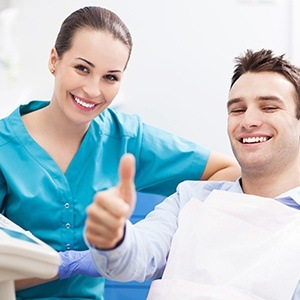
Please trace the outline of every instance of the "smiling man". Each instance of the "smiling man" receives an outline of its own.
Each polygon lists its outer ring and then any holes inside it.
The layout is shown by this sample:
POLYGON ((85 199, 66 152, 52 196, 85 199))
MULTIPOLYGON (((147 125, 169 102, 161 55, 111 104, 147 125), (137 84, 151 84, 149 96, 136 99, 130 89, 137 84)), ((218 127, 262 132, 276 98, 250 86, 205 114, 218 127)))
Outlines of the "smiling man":
POLYGON ((249 50, 243 55, 237 58, 227 103, 228 117, 227 129, 233 151, 241 167, 242 175, 236 182, 207 182, 185 181, 178 186, 177 192, 169 197, 144 219, 133 226, 127 219, 134 206, 135 193, 133 181, 134 175, 134 158, 128 155, 123 158, 120 164, 120 183, 116 188, 97 194, 92 205, 87 210, 88 215, 85 234, 99 272, 107 278, 121 281, 154 279, 147 299, 237 299, 241 300, 260 299, 300 299, 300 262, 299 258, 300 246, 300 172, 299 164, 300 132, 300 69, 284 59, 283 55, 277 56, 270 50, 263 49, 256 52, 249 50))

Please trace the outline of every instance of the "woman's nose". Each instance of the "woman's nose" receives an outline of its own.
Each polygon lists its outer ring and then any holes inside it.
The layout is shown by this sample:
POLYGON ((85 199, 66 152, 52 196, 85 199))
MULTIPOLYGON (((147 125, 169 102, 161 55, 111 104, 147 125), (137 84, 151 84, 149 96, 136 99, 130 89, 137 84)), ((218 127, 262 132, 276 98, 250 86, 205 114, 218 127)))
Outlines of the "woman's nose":
POLYGON ((85 92, 89 97, 90 98, 94 98, 100 95, 101 95, 101 84, 99 79, 92 79, 85 83, 84 88, 83 88, 85 92))

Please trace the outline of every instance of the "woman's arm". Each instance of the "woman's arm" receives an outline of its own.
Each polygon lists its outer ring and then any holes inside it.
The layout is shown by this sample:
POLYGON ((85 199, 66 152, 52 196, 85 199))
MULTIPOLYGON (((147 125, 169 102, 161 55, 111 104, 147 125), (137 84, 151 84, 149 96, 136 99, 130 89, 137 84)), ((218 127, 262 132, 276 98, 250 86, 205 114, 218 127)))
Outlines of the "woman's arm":
POLYGON ((45 283, 58 279, 59 279, 58 275, 56 275, 56 276, 50 279, 33 278, 27 279, 16 280, 15 283, 15 290, 17 291, 28 288, 45 283))
POLYGON ((99 277, 101 276, 95 267, 89 250, 80 251, 70 250, 63 252, 59 252, 61 263, 59 267, 58 273, 55 277, 48 279, 34 278, 19 280, 15 281, 15 290, 21 290, 58 279, 65 279, 75 275, 83 275, 93 277, 99 277))
POLYGON ((225 154, 213 151, 212 151, 204 171, 200 179, 202 180, 227 181, 234 181, 238 179, 241 175, 241 172, 240 167, 235 159, 235 158, 225 154))

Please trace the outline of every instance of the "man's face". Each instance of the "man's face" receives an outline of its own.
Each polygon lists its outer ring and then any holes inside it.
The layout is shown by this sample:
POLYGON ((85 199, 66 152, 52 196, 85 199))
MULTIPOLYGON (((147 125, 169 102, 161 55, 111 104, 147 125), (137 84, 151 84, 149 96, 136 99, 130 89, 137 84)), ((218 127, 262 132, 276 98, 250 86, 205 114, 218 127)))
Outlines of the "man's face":
POLYGON ((242 168, 242 172, 253 172, 253 175, 266 172, 274 172, 299 162, 299 151, 300 121, 295 117, 296 111, 296 107, 295 103, 296 93, 294 86, 283 76, 274 72, 268 72, 252 73, 250 72, 243 75, 238 79, 230 90, 228 104, 228 127, 227 129, 233 151, 242 168))

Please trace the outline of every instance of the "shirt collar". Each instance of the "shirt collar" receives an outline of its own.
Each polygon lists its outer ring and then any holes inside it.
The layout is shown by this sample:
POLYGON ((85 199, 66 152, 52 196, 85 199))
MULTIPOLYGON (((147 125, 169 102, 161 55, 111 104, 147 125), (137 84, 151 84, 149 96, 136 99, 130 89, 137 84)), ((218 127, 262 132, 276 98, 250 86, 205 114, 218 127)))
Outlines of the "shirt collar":
POLYGON ((297 188, 294 188, 288 191, 283 193, 277 197, 276 198, 276 199, 281 198, 290 198, 294 200, 294 201, 300 205, 300 187, 295 187, 297 188))
POLYGON ((243 193, 242 187, 241 184, 241 177, 235 181, 229 189, 229 191, 234 192, 243 193))
MULTIPOLYGON (((292 189, 283 193, 275 198, 275 199, 279 200, 286 199, 291 199, 299 205, 300 205, 300 186, 292 189)), ((229 190, 233 192, 236 192, 243 193, 241 181, 241 176, 240 178, 236 180, 229 190)))

